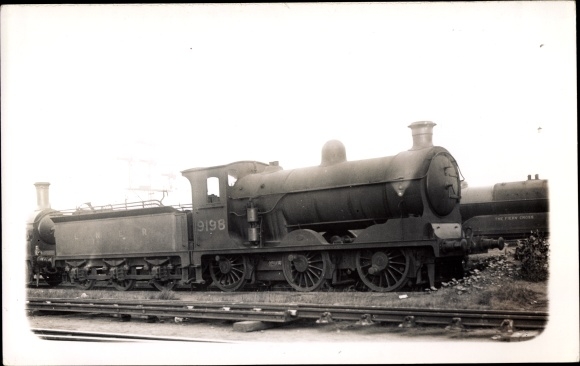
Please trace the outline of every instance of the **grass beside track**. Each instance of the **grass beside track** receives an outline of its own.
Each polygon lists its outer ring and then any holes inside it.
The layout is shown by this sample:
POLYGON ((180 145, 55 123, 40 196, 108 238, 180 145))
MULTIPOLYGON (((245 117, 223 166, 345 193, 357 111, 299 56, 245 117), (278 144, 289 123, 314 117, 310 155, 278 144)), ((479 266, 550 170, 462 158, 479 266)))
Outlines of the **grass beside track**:
POLYGON ((482 290, 464 292, 460 293, 454 289, 441 289, 435 292, 427 292, 417 291, 389 293, 359 292, 316 292, 310 293, 288 292, 240 292, 232 293, 210 292, 170 291, 157 292, 147 291, 134 291, 122 292, 107 290, 94 290, 86 291, 68 288, 64 289, 28 289, 28 297, 107 299, 132 300, 183 300, 195 302, 212 302, 229 301, 249 303, 271 303, 282 304, 286 303, 315 304, 330 304, 372 306, 412 307, 417 308, 475 309, 532 310, 542 310, 535 306, 543 297, 538 284, 533 284, 523 281, 514 281, 497 286, 490 286, 482 290))

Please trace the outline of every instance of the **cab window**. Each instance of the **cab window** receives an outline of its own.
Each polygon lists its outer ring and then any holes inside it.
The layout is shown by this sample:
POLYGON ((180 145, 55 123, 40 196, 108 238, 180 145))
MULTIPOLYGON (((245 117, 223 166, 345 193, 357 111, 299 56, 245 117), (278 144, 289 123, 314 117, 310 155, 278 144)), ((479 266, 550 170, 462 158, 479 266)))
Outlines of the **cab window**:
POLYGON ((235 184, 238 178, 238 175, 237 170, 229 170, 228 173, 228 186, 231 187, 235 184))
POLYGON ((215 177, 208 177, 207 180, 207 203, 213 203, 220 202, 219 182, 219 178, 215 177))

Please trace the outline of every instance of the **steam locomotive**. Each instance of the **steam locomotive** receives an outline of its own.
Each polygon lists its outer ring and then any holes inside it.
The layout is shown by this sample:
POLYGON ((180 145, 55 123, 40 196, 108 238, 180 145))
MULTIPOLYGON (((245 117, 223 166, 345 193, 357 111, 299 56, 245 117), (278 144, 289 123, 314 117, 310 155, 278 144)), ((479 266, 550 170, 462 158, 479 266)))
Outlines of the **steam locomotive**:
POLYGON ((276 162, 268 164, 255 161, 241 161, 219 166, 189 169, 182 172, 192 185, 192 208, 144 204, 140 208, 111 206, 71 212, 52 210, 48 202, 48 183, 36 183, 39 207, 27 224, 28 255, 27 260, 29 281, 43 277, 50 286, 67 281, 85 289, 93 287, 97 281, 107 281, 120 290, 130 290, 139 280, 160 289, 170 289, 179 284, 203 288, 210 284, 223 291, 239 291, 247 284, 286 284, 298 291, 314 291, 326 286, 357 284, 361 289, 381 292, 396 291, 408 285, 435 285, 436 281, 462 274, 464 257, 476 247, 480 251, 503 246, 499 240, 472 242, 464 236, 460 212, 461 184, 457 162, 447 150, 432 144, 433 123, 422 121, 411 124, 413 147, 394 156, 348 162, 344 145, 335 139, 324 144, 320 166, 284 171, 276 162))

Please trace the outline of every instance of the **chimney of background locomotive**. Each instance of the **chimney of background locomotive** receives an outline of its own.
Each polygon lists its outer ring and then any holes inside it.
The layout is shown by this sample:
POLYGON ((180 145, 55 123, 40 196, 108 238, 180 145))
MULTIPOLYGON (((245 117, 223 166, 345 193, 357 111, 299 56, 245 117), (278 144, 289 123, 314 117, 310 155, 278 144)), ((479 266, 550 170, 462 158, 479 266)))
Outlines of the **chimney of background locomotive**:
POLYGON ((420 121, 412 123, 407 127, 412 128, 413 146, 410 150, 417 150, 433 146, 432 139, 433 131, 433 127, 437 125, 433 122, 427 121, 420 121))
POLYGON ((50 183, 46 182, 38 182, 34 184, 36 186, 37 198, 37 210, 41 210, 48 209, 50 208, 49 197, 49 188, 50 183))

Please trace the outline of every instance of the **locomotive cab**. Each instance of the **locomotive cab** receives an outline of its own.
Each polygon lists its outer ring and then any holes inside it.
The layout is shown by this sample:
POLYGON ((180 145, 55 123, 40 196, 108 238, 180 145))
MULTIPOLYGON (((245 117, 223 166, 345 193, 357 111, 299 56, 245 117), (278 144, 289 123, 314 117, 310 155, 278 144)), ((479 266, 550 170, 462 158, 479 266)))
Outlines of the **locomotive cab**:
POLYGON ((263 172, 269 166, 263 163, 250 161, 243 161, 225 165, 206 168, 195 168, 181 172, 190 182, 192 189, 192 212, 195 249, 208 250, 226 248, 235 248, 241 246, 244 240, 241 236, 237 235, 235 230, 231 230, 230 209, 228 202, 237 181, 247 175, 263 172))

